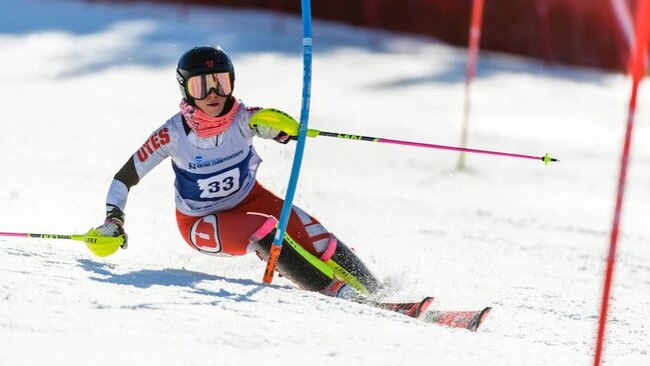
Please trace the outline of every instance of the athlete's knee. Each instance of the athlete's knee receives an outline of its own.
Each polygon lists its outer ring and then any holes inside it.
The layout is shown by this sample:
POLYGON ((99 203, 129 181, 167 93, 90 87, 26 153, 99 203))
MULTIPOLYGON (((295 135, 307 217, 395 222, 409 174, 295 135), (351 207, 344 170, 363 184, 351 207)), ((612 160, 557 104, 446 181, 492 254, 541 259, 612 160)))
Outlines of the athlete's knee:
MULTIPOLYGON (((296 243, 286 234, 283 239, 282 247, 277 264, 277 270, 282 276, 286 277, 303 289, 314 291, 321 291, 327 287, 333 281, 334 271, 328 266, 296 243)), ((251 249, 255 251, 262 260, 267 261, 270 255, 270 249, 273 244, 276 233, 276 221, 273 217, 269 217, 265 223, 251 236, 250 243, 251 249)))

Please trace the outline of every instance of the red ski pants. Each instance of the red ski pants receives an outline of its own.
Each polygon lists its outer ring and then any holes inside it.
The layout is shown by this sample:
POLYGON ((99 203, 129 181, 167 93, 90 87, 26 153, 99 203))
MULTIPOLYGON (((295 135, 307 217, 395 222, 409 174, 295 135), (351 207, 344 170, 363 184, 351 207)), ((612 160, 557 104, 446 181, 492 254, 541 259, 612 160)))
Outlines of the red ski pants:
MULTIPOLYGON (((279 218, 284 201, 258 183, 257 181, 252 191, 238 206, 226 211, 217 212, 201 217, 188 216, 176 211, 177 222, 181 234, 187 243, 193 248, 207 254, 218 254, 241 255, 248 253, 249 239, 253 233, 261 227, 269 216, 279 218)), ((331 234, 315 219, 297 207, 293 206, 286 231, 295 241, 311 253, 319 257, 327 248, 331 234)))

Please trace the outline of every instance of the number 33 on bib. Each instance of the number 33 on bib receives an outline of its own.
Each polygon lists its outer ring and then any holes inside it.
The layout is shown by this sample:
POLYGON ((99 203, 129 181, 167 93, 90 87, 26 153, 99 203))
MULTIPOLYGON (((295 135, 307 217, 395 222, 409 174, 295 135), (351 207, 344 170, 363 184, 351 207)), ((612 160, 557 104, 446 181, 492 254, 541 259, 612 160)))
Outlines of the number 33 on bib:
POLYGON ((240 173, 238 167, 214 176, 204 179, 199 179, 197 182, 201 191, 200 198, 218 198, 227 196, 235 192, 240 188, 239 185, 240 173))

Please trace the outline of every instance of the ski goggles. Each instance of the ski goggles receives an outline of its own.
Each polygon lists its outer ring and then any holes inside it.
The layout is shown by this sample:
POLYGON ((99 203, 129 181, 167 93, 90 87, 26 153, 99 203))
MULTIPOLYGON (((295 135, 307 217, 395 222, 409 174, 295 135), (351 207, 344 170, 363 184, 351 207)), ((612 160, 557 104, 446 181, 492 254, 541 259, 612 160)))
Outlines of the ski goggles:
POLYGON ((230 73, 226 72, 221 73, 205 74, 192 76, 187 80, 185 88, 188 95, 194 99, 199 99, 197 100, 205 99, 213 89, 218 96, 226 97, 230 95, 233 90, 231 80, 230 73))

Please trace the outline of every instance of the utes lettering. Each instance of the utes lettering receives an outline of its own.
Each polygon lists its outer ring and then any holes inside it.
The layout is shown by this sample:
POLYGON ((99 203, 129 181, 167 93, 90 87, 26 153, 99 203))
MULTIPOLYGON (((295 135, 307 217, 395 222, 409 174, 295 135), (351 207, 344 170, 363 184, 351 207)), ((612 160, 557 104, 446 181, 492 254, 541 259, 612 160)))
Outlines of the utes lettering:
POLYGON ((145 162, 151 154, 163 145, 165 145, 170 142, 170 137, 168 132, 168 128, 165 127, 152 135, 143 145, 137 152, 137 155, 140 162, 145 162))

